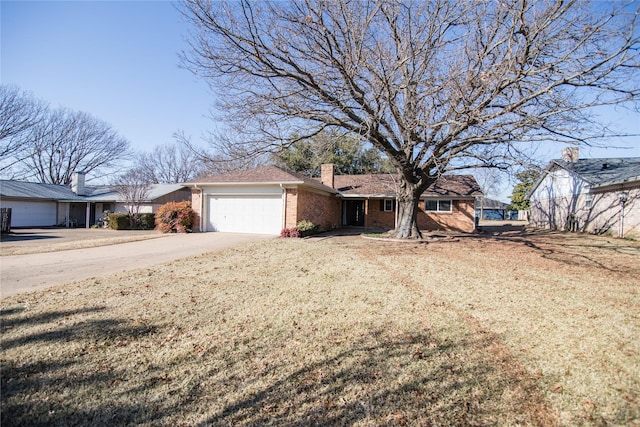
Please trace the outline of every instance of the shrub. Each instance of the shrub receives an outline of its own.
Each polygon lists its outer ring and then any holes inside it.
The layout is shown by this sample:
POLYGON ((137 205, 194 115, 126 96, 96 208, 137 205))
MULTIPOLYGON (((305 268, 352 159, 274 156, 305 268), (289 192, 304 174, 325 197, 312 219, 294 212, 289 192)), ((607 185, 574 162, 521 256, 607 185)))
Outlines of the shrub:
POLYGON ((130 228, 131 224, 129 215, 126 213, 108 213, 108 222, 109 228, 116 230, 121 230, 130 228))
POLYGON ((155 219, 156 229, 164 233, 175 232, 183 233, 186 232, 191 232, 195 216, 194 212, 189 201, 184 201, 182 202, 169 202, 161 206, 157 211, 155 215, 155 219))
POLYGON ((319 226, 308 220, 300 220, 296 225, 297 230, 299 231, 300 237, 303 237, 315 234, 319 232, 319 226))
POLYGON ((296 238, 300 237, 300 233, 296 227, 292 227, 290 228, 283 228, 281 231, 280 236, 283 238, 296 238))
POLYGON ((138 214, 138 223, 140 228, 146 230, 150 230, 155 228, 155 214, 153 213, 140 213, 142 214, 138 214))

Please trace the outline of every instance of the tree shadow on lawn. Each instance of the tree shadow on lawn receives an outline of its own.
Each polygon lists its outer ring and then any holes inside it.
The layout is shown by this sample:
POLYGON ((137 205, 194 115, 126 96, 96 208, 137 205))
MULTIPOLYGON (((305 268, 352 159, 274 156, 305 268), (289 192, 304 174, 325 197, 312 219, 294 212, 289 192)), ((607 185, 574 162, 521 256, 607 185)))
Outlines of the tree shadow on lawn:
POLYGON ((541 254, 542 258, 552 260, 566 265, 584 267, 592 267, 612 272, 621 272, 630 271, 628 263, 613 263, 606 256, 640 256, 640 245, 633 241, 604 236, 597 236, 589 234, 530 228, 523 228, 519 230, 501 229, 494 227, 492 231, 471 236, 474 239, 480 240, 485 239, 523 244, 541 254))
POLYGON ((71 405, 65 405, 65 396, 85 393, 96 385, 107 388, 117 380, 117 373, 89 366, 79 369, 84 362, 82 347, 92 343, 111 343, 131 341, 155 332, 157 328, 149 325, 133 325, 117 319, 92 319, 80 321, 72 316, 104 312, 105 307, 97 306, 73 310, 63 310, 40 313, 30 316, 12 317, 24 314, 25 309, 13 308, 2 310, 1 316, 3 336, 7 330, 22 327, 35 327, 40 329, 32 333, 21 334, 11 338, 2 337, 0 375, 2 395, 2 405, 0 409, 1 426, 13 426, 90 425, 95 417, 104 425, 113 425, 125 420, 117 415, 123 413, 129 414, 136 412, 134 407, 115 406, 109 402, 96 406, 89 406, 83 411, 74 410, 71 405), (80 346, 80 351, 53 352, 52 345, 65 347, 80 346), (18 356, 8 357, 7 351, 20 350, 18 356))
MULTIPOLYGON (((161 353, 166 349, 139 350, 153 342, 160 343, 169 339, 160 326, 135 326, 117 319, 94 319, 3 341, 1 418, 3 426, 171 424, 200 425, 286 426, 371 424, 378 425, 468 425, 509 424, 554 425, 555 421, 536 381, 508 354, 495 336, 485 332, 468 332, 463 335, 441 337, 434 334, 401 334, 387 330, 374 330, 360 338, 336 344, 339 348, 320 351, 313 339, 305 343, 297 356, 275 350, 273 341, 263 341, 259 334, 234 338, 233 344, 212 347, 200 354, 161 353), (134 344, 118 356, 103 348, 100 356, 84 360, 82 350, 42 355, 26 355, 26 363, 18 359, 7 360, 5 350, 49 343, 58 346, 84 345, 97 342, 134 344), (164 360, 160 365, 131 368, 119 367, 134 349, 145 352, 142 357, 164 360), (255 358, 269 360, 267 369, 255 370, 255 358), (215 368, 223 361, 224 369, 215 368)), ((54 320, 67 311, 40 314, 16 323, 40 323, 44 319, 54 320)), ((286 346, 291 344, 288 334, 274 345, 286 346)))
POLYGON ((509 357, 501 356, 496 360, 494 336, 482 334, 457 341, 440 341, 429 335, 406 336, 402 338, 385 339, 384 333, 376 330, 377 339, 360 340, 334 356, 323 358, 248 393, 244 393, 213 416, 197 425, 290 426, 323 425, 352 425, 360 422, 376 425, 465 425, 510 424, 555 425, 555 421, 535 382, 509 357))

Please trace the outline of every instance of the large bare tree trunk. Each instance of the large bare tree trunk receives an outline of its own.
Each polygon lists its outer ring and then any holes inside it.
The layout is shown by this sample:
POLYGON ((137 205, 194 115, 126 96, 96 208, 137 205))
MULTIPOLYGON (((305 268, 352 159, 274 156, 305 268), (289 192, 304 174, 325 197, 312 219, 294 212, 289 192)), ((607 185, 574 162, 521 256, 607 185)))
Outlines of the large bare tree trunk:
POLYGON ((403 180, 400 184, 397 195, 398 207, 398 221, 395 230, 391 233, 391 237, 403 239, 421 239, 422 235, 417 224, 418 205, 421 195, 424 190, 424 186, 419 184, 408 183, 403 180))

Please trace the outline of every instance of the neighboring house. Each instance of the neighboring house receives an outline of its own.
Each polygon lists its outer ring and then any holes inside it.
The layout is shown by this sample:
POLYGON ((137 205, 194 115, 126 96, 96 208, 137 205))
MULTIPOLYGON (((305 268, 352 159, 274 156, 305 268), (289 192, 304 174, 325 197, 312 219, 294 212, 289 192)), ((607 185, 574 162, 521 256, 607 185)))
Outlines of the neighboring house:
POLYGON ((640 237, 640 158, 616 158, 580 159, 578 149, 573 147, 563 150, 562 159, 551 161, 542 175, 529 192, 528 197, 530 201, 530 224, 538 227, 599 234, 608 233, 621 237, 628 236, 640 237))
MULTIPOLYGON (((391 229, 395 227, 396 215, 396 190, 398 176, 390 174, 358 175, 334 175, 334 165, 322 165, 322 178, 309 178, 272 166, 268 166, 199 179, 184 184, 192 189, 192 205, 198 216, 198 231, 218 231, 277 234, 284 228, 293 227, 301 220, 309 220, 324 230, 348 226, 391 229)), ((419 203, 418 226, 426 230, 455 230, 471 232, 475 229, 474 212, 475 198, 482 194, 473 176, 451 175, 442 177, 424 193, 419 203)))
POLYGON ((478 197, 476 200, 475 210, 477 218, 484 220, 503 220, 510 219, 508 208, 509 204, 497 200, 484 197, 478 197))
MULTIPOLYGON (((0 180, 0 208, 12 208, 11 227, 18 227, 70 226, 87 227, 97 223, 105 211, 116 212, 127 212, 127 208, 118 193, 108 186, 88 186, 84 184, 84 174, 75 172, 71 186, 38 183, 9 180, 0 180)), ((180 184, 153 184, 150 189, 147 199, 142 203, 140 212, 155 212, 158 207, 169 201, 191 200, 191 191, 180 184)))

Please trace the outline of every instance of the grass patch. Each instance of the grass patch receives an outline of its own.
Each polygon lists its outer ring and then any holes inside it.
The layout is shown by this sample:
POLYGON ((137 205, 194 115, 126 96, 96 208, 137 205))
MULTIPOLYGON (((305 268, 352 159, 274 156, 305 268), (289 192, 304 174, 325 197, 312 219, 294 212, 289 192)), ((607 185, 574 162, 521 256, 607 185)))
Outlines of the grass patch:
POLYGON ((134 235, 124 236, 120 235, 111 237, 66 241, 55 243, 43 243, 36 245, 30 245, 18 244, 11 242, 3 242, 0 246, 0 256, 21 255, 64 251, 76 249, 84 249, 118 244, 165 237, 165 235, 159 234, 138 234, 134 235))
POLYGON ((476 238, 433 246, 382 243, 356 237, 311 241, 280 239, 178 261, 151 269, 69 285, 44 292, 5 299, 0 304, 2 324, 1 376, 3 425, 171 425, 519 425, 632 424, 640 419, 638 407, 638 247, 591 249, 567 241, 563 247, 542 241, 503 242, 476 238), (609 280, 596 285, 596 273, 609 280))

